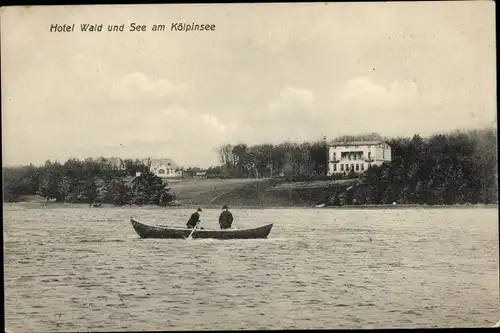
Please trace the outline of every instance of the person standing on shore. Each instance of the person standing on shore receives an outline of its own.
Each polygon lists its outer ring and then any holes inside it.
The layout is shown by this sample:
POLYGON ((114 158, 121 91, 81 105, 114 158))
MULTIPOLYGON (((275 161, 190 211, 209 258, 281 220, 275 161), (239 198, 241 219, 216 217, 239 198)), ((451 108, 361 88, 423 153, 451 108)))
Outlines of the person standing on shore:
POLYGON ((228 207, 227 205, 224 205, 222 209, 223 209, 219 217, 219 221, 220 227, 222 230, 225 229, 230 229, 232 225, 234 219, 232 214, 233 213, 229 212, 228 207))

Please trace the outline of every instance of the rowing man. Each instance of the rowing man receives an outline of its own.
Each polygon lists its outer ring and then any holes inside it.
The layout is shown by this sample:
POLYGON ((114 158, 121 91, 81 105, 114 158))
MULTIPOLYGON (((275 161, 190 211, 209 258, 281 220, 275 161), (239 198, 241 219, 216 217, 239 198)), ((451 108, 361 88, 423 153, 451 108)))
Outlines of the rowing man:
POLYGON ((222 209, 223 209, 219 217, 219 222, 221 230, 222 229, 230 229, 234 219, 231 212, 229 212, 228 207, 227 205, 224 205, 222 209))
POLYGON ((187 223, 187 228, 194 228, 197 224, 201 223, 200 218, 200 212, 202 212, 202 208, 198 208, 196 212, 192 214, 190 218, 187 223))

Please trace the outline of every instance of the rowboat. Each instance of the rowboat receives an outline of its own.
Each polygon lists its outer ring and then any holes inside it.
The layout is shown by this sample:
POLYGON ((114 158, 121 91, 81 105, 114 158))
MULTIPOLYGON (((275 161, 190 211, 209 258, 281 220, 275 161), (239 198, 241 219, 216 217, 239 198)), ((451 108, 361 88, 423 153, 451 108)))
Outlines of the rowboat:
MULTIPOLYGON (((273 225, 272 223, 260 227, 245 229, 228 229, 222 230, 196 229, 191 236, 194 240, 195 238, 204 239, 262 239, 267 238, 271 231, 273 225)), ((142 238, 152 238, 175 239, 184 239, 188 238, 193 230, 185 227, 163 226, 153 225, 138 221, 138 220, 132 217, 131 220, 132 225, 137 234, 142 238)))

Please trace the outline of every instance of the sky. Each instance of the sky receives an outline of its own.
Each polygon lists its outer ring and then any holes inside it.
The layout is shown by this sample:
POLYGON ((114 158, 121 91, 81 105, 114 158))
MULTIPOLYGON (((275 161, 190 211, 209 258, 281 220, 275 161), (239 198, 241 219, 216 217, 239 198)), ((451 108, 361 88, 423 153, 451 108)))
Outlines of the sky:
POLYGON ((251 144, 328 139, 341 135, 376 132, 384 136, 412 136, 417 133, 423 136, 458 129, 496 126, 495 10, 493 1, 452 2, 375 3, 247 4, 12 7, 1 10, 2 157, 4 165, 40 164, 49 159, 63 161, 71 157, 172 158, 178 165, 206 167, 219 164, 216 148, 224 144, 251 144), (216 25, 214 31, 170 31, 171 24, 178 22, 216 25), (147 31, 107 32, 107 24, 125 24, 126 31, 133 22, 147 25, 147 31), (49 32, 51 24, 74 24, 75 32, 49 32), (103 24, 102 32, 80 32, 80 24, 103 24), (166 24, 167 31, 151 31, 153 24, 166 24))

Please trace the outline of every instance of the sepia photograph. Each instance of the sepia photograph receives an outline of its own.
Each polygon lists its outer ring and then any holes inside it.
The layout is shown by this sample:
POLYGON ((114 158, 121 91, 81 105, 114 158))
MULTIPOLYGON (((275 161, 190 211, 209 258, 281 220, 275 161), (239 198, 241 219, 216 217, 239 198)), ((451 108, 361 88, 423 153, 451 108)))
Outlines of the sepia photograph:
POLYGON ((495 1, 359 2, 19 6, 0 8, 4 297, 5 333, 135 331, 442 328, 500 327, 500 306, 495 1))

